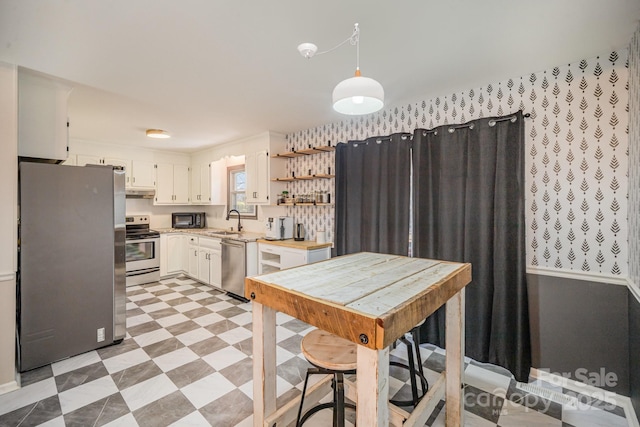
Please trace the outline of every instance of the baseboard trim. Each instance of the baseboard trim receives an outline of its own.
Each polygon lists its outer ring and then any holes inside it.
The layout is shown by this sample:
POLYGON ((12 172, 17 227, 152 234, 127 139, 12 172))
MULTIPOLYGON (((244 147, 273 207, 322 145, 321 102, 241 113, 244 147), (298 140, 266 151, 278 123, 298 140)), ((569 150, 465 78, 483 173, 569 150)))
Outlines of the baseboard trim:
POLYGON ((597 273, 581 272, 569 270, 563 270, 540 267, 535 267, 529 266, 526 270, 527 274, 541 275, 571 279, 581 281, 594 282, 615 285, 628 286, 629 282, 626 276, 622 277, 602 274, 597 273))
POLYGON ((3 384, 0 385, 0 395, 19 389, 20 389, 20 386, 17 381, 11 381, 11 382, 3 384))
POLYGON ((534 368, 531 368, 530 375, 533 378, 545 381, 582 394, 594 397, 606 402, 611 403, 623 408, 629 427, 640 427, 631 399, 627 396, 622 395, 604 390, 597 387, 551 373, 534 368))

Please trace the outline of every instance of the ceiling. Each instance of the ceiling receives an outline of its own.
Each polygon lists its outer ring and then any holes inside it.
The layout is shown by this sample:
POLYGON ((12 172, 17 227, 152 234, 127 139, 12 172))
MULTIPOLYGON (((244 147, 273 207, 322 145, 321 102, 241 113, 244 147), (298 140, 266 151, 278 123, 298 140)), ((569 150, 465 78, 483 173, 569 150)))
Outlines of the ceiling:
POLYGON ((509 0, 415 0, 375 2, 363 0, 289 0, 265 1, 177 0, 0 0, 0 60, 61 78, 75 83, 69 99, 70 137, 106 143, 190 152, 267 131, 289 133, 345 119, 331 108, 331 91, 338 82, 353 75, 355 67, 355 48, 347 44, 330 53, 305 60, 295 49, 302 42, 314 42, 321 51, 330 49, 350 36, 355 22, 360 24, 360 65, 363 75, 377 80, 385 87, 385 108, 476 87, 515 76, 523 75, 627 47, 640 19, 640 0, 542 0, 525 2, 509 0), (143 135, 146 128, 162 128, 173 134, 170 140, 150 140, 143 135))

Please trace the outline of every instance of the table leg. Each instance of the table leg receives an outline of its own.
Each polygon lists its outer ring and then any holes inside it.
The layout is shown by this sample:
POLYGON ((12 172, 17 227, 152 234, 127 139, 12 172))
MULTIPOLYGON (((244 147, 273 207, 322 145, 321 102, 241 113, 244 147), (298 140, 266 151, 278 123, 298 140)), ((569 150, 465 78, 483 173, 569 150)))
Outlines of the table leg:
POLYGON ((276 329, 275 310, 254 301, 252 305, 253 335, 253 396, 254 408, 253 423, 254 427, 263 427, 265 418, 272 414, 276 409, 276 329))
POLYGON ((464 401, 462 397, 462 389, 461 387, 464 368, 464 354, 465 306, 464 289, 463 289, 446 302, 446 392, 445 396, 446 406, 446 427, 457 427, 464 425, 464 401))
POLYGON ((357 386, 356 425, 363 426, 368 426, 387 427, 389 424, 389 405, 388 401, 389 391, 389 349, 379 350, 374 350, 358 345, 357 350, 357 386))

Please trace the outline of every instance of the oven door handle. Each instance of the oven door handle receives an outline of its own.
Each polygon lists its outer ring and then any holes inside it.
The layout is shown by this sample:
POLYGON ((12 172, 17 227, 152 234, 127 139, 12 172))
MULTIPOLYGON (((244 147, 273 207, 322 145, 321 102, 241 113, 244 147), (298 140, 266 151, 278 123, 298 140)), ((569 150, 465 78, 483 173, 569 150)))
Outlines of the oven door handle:
POLYGON ((145 243, 150 242, 152 243, 159 242, 160 238, 158 237, 155 237, 151 238, 135 239, 125 238, 125 242, 126 244, 130 244, 145 243))

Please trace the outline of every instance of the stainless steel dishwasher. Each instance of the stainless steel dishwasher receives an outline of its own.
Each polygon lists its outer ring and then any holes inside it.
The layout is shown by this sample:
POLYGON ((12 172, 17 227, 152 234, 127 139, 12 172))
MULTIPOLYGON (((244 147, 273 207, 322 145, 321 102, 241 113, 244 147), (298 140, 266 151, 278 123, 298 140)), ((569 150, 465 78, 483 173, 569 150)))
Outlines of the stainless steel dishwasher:
POLYGON ((223 290, 240 297, 244 300, 244 281, 247 273, 246 268, 246 243, 239 241, 227 239, 221 240, 221 259, 222 269, 221 286, 223 290))

